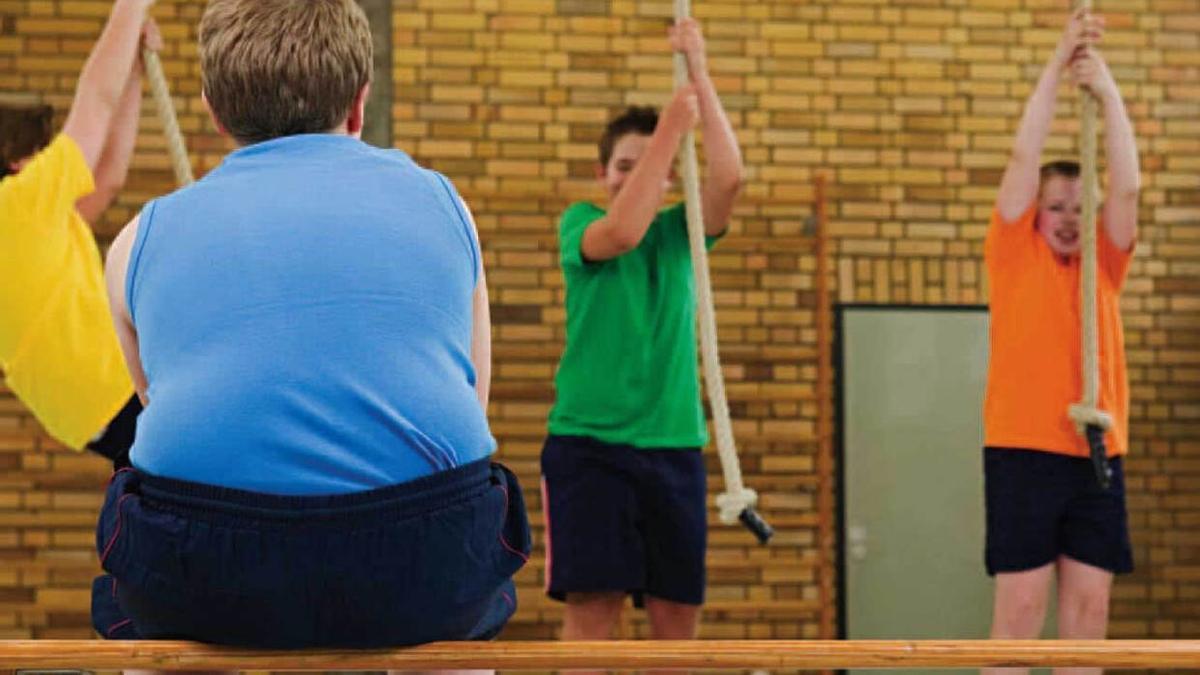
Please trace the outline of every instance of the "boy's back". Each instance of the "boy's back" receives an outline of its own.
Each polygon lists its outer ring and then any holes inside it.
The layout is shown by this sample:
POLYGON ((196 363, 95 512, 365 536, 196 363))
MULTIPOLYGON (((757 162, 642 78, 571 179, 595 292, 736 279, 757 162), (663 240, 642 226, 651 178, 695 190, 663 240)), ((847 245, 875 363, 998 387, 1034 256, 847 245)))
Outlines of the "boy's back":
POLYGON ((383 487, 487 457, 495 446, 474 390, 475 372, 470 361, 472 296, 480 273, 478 245, 450 184, 439 175, 420 168, 401 152, 378 150, 348 136, 315 134, 280 138, 242 148, 196 185, 150 204, 143 213, 126 278, 127 302, 138 331, 141 362, 150 383, 149 400, 131 456, 135 465, 153 474, 276 494, 327 494, 383 487))

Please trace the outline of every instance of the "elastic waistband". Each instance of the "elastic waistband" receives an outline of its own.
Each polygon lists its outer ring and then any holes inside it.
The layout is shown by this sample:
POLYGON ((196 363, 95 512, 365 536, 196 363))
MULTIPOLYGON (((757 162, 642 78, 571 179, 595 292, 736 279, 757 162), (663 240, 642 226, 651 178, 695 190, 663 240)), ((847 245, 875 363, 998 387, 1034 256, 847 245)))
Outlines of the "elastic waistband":
POLYGON ((450 470, 438 472, 399 484, 367 491, 334 495, 278 495, 255 492, 151 475, 136 469, 130 470, 143 498, 156 505, 211 515, 223 514, 240 518, 286 521, 340 520, 365 515, 376 517, 384 514, 401 518, 431 511, 489 488, 494 470, 489 458, 485 458, 450 470))

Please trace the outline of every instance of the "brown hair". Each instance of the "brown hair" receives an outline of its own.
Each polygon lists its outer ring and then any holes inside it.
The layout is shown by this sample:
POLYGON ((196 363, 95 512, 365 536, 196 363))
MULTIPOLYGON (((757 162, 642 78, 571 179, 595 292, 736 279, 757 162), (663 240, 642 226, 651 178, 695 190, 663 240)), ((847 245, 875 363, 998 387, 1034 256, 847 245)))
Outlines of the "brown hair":
POLYGON ((366 15, 354 0, 210 0, 200 23, 199 48, 203 91, 216 118, 240 144, 246 145, 288 135, 327 132, 345 120, 359 91, 370 81, 373 55, 372 37, 366 15))
POLYGON ((1080 163, 1072 160, 1056 160, 1044 164, 1040 167, 1039 176, 1041 182, 1043 183, 1050 178, 1056 176, 1071 179, 1079 178, 1081 174, 1081 168, 1080 163))
POLYGON ((620 115, 608 123, 598 145, 600 165, 606 166, 611 158, 616 143, 627 134, 634 133, 647 136, 653 134, 658 122, 659 116, 655 108, 646 106, 631 106, 620 115))
POLYGON ((48 145, 53 136, 53 109, 47 105, 15 107, 0 105, 0 179, 10 172, 10 165, 32 155, 48 145))

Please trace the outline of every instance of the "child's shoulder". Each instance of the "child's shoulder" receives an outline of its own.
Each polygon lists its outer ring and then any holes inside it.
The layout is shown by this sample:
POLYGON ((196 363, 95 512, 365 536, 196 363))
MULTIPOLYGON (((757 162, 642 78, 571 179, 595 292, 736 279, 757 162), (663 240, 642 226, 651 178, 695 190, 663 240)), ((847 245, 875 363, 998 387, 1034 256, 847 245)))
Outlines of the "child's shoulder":
POLYGON ((568 205, 564 211, 563 214, 594 213, 605 213, 605 210, 591 201, 582 200, 574 202, 568 205))
POLYGON ((588 201, 577 201, 567 206, 562 213, 560 217, 560 227, 565 228, 576 226, 581 222, 588 223, 595 220, 604 215, 606 211, 592 202, 588 201))
POLYGON ((680 202, 667 204, 658 210, 657 214, 657 218, 667 220, 677 220, 686 222, 686 202, 680 202))

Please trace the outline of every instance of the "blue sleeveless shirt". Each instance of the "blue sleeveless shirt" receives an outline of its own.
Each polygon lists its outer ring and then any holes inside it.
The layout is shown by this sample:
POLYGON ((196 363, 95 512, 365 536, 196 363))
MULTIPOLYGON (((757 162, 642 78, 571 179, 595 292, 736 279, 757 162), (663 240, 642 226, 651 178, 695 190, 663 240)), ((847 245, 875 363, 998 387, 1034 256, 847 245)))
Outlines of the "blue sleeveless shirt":
POLYGON ((198 183, 149 203, 143 210, 127 273, 126 299, 138 335, 141 362, 148 380, 148 406, 140 415, 130 461, 138 468, 155 475, 272 494, 299 495, 340 494, 388 486, 488 457, 496 447, 476 393, 471 351, 473 294, 482 269, 477 237, 449 181, 395 150, 379 150, 348 136, 319 134, 284 137, 238 149, 198 183))

